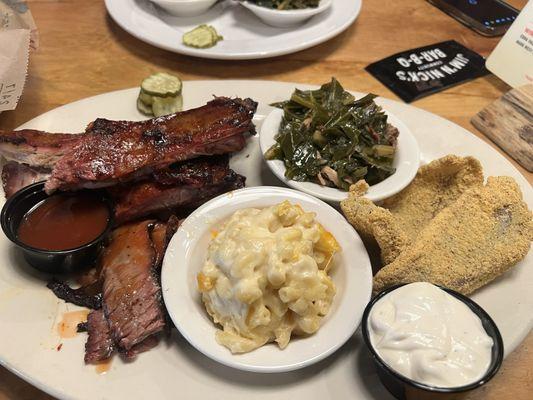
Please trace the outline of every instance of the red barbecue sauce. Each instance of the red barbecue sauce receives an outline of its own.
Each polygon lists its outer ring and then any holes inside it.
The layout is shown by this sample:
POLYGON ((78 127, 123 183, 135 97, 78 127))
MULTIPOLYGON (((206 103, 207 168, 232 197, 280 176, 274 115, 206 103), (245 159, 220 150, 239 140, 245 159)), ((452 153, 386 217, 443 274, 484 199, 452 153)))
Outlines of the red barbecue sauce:
POLYGON ((106 228, 109 218, 109 211, 102 199, 92 194, 64 195, 53 195, 38 204, 25 215, 18 229, 17 236, 20 241, 31 247, 44 250, 67 250, 76 248, 89 243, 98 237, 106 228))

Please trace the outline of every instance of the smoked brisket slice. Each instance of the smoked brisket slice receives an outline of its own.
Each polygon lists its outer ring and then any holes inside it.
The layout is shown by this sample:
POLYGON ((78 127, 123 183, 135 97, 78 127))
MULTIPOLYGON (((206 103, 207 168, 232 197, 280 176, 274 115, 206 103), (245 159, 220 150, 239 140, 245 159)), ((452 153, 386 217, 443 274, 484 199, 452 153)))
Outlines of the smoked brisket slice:
POLYGON ((47 284, 47 287, 52 290, 55 295, 66 302, 91 309, 96 310, 101 308, 102 295, 101 291, 103 286, 99 280, 89 285, 80 287, 81 288, 75 289, 71 288, 68 284, 54 279, 47 284))
POLYGON ((150 350, 158 345, 161 335, 152 335, 147 338, 127 351, 121 351, 121 356, 125 359, 129 361, 133 360, 139 354, 150 350))
POLYGON ((88 337, 85 346, 85 354, 84 359, 86 363, 91 364, 102 361, 108 358, 112 355, 116 348, 107 319, 105 317, 103 310, 93 310, 88 315, 86 326, 87 327, 88 337))
POLYGON ((155 252, 150 236, 153 221, 144 221, 139 223, 124 225, 112 232, 110 244, 105 250, 102 257, 103 295, 103 308, 110 327, 111 333, 115 341, 122 350, 128 351, 148 337, 163 330, 165 321, 161 297, 161 290, 154 270, 155 252))
POLYGON ((158 273, 159 273, 166 250, 169 243, 181 223, 179 219, 172 214, 166 223, 156 223, 151 233, 151 239, 154 247, 155 253, 155 260, 154 265, 158 273))

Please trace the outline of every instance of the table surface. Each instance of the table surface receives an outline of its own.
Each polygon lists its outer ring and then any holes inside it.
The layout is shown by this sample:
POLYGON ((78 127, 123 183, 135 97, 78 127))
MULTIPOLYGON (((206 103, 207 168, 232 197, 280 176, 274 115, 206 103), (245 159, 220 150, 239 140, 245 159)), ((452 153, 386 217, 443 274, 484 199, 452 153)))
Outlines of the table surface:
MULTIPOLYGON (((364 70, 368 64, 402 50, 453 39, 484 56, 489 55, 499 39, 486 38, 474 33, 423 0, 382 1, 364 0, 363 8, 357 20, 348 30, 326 43, 298 53, 270 59, 249 61, 227 61, 205 60, 179 55, 155 48, 134 38, 117 26, 106 13, 103 0, 28 0, 40 34, 40 48, 31 55, 28 78, 24 94, 16 111, 0 113, 0 128, 11 129, 51 109, 76 100, 114 90, 137 86, 142 79, 153 72, 164 70, 176 73, 185 80, 212 79, 252 79, 275 80, 320 84, 335 76, 346 88, 363 92, 372 92, 392 99, 397 97, 364 70)), ((457 123, 497 148, 493 143, 471 125, 470 118, 510 88, 492 74, 417 101, 414 105, 457 123)), ((463 399, 512 400, 530 399, 533 391, 533 332, 506 360, 500 372, 489 384, 464 396, 463 399)), ((48 400, 52 398, 0 367, 0 400, 17 399, 48 400)), ((531 183, 533 176, 501 151, 531 183)), ((514 0, 509 2, 520 9, 527 0, 514 0)))

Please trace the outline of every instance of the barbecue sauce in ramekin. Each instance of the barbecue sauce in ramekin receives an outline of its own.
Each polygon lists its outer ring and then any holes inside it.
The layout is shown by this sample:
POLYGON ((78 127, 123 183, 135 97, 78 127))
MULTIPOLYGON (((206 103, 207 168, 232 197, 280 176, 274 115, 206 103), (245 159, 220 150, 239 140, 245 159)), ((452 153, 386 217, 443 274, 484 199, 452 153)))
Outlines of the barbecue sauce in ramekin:
POLYGON ((17 239, 26 245, 38 249, 52 251, 68 250, 80 247, 93 241, 105 231, 110 217, 108 208, 100 197, 87 193, 82 193, 74 195, 60 194, 52 196, 39 203, 26 213, 18 228, 17 239))

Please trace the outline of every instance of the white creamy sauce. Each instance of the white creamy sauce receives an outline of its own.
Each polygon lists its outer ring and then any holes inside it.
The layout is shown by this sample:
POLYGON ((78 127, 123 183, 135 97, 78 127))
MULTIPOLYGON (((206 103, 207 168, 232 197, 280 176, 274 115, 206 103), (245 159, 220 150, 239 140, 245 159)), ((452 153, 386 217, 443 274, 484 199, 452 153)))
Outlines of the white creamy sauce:
POLYGON ((403 286, 387 294, 374 305, 369 316, 369 334, 371 342, 377 353, 392 369, 413 380, 427 385, 439 387, 458 387, 472 383, 481 378, 488 368, 491 361, 492 338, 486 333, 478 316, 464 303, 434 285, 422 281, 403 286))

